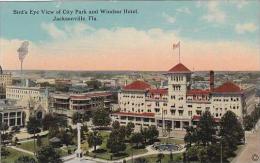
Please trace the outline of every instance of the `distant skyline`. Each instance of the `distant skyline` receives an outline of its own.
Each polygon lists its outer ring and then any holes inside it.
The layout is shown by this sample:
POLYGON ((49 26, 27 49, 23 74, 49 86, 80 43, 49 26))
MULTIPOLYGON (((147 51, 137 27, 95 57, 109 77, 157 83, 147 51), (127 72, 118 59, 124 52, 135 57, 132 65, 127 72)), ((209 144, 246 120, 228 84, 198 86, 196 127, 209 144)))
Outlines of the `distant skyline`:
POLYGON ((29 52, 24 61, 24 69, 47 70, 108 70, 161 71, 166 71, 178 63, 178 50, 172 51, 172 43, 181 42, 181 62, 190 69, 197 71, 210 70, 223 71, 241 71, 260 70, 260 1, 240 1, 186 1, 182 2, 178 1, 163 1, 159 2, 153 1, 149 2, 145 1, 122 2, 118 1, 100 2, 85 2, 81 1, 75 2, 0 2, 0 63, 4 69, 19 69, 20 65, 18 57, 17 50, 22 42, 27 39, 30 43, 29 52), (27 15, 15 15, 11 12, 16 9, 47 9, 51 10, 64 9, 84 9, 88 10, 105 9, 111 10, 130 9, 137 9, 139 14, 117 14, 97 15, 97 21, 71 22, 56 22, 51 20, 53 16, 47 15, 39 15, 35 16, 27 15))

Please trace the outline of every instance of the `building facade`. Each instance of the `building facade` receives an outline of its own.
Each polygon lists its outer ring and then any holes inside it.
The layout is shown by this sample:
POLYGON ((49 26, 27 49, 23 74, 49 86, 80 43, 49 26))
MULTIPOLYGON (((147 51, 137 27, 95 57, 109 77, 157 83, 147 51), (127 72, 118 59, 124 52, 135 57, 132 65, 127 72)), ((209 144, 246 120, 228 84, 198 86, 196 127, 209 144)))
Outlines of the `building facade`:
POLYGON ((17 86, 7 86, 6 89, 6 99, 9 100, 15 100, 17 103, 18 104, 26 108, 26 112, 27 118, 32 115, 36 115, 37 118, 42 119, 49 109, 49 96, 48 89, 39 87, 18 86, 17 86))
POLYGON ((112 94, 107 92, 90 92, 88 93, 75 94, 65 93, 55 93, 50 95, 51 104, 50 108, 52 112, 60 114, 62 114, 68 117, 72 117, 73 113, 78 112, 84 113, 85 112, 89 112, 93 109, 97 108, 99 105, 103 105, 106 109, 110 109, 110 105, 112 101, 112 94))
POLYGON ((11 73, 4 73, 1 66, 0 67, 0 99, 5 99, 6 95, 6 86, 8 86, 12 85, 12 77, 11 73))
POLYGON ((136 81, 124 87, 118 94, 118 102, 120 110, 112 114, 112 119, 119 122, 124 125, 131 121, 138 126, 147 126, 154 125, 160 128, 164 129, 168 126, 175 130, 183 130, 185 126, 195 125, 204 111, 209 110, 214 117, 217 123, 226 111, 230 110, 234 112, 241 121, 242 121, 244 105, 244 101, 243 90, 233 83, 229 82, 224 83, 220 86, 214 88, 214 72, 210 71, 209 84, 209 89, 205 90, 199 89, 191 89, 191 84, 192 80, 191 76, 192 72, 186 67, 183 64, 179 63, 167 72, 165 74, 167 78, 168 82, 167 88, 153 88, 147 83, 143 81, 136 81))
POLYGON ((24 126, 24 117, 25 119, 24 112, 24 108, 20 106, 17 106, 12 103, 7 101, 8 100, 1 100, 0 103, 0 119, 1 123, 6 123, 9 127, 20 126, 24 126))

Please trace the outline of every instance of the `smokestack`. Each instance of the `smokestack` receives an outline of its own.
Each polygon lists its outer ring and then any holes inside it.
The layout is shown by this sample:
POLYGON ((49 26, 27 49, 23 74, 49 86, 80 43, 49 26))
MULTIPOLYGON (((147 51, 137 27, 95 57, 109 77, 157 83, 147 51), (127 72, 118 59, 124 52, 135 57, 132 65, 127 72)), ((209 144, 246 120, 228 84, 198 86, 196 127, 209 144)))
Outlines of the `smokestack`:
POLYGON ((210 87, 210 91, 213 91, 214 89, 214 71, 211 70, 210 73, 210 77, 209 81, 210 87))
POLYGON ((28 53, 28 49, 29 43, 28 41, 23 41, 25 42, 22 42, 21 46, 18 48, 17 53, 18 51, 18 56, 21 63, 21 72, 22 74, 23 66, 22 68, 23 64, 23 61, 25 57, 28 53))

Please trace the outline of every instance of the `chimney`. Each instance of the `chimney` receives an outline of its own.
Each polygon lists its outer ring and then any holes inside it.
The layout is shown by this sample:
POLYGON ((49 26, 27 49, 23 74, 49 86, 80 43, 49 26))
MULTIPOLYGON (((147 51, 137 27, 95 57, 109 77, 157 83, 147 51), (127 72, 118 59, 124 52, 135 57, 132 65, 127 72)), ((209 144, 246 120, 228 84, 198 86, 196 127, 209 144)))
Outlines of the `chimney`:
POLYGON ((210 77, 209 81, 210 87, 210 91, 213 91, 214 89, 214 71, 211 70, 210 73, 210 77))

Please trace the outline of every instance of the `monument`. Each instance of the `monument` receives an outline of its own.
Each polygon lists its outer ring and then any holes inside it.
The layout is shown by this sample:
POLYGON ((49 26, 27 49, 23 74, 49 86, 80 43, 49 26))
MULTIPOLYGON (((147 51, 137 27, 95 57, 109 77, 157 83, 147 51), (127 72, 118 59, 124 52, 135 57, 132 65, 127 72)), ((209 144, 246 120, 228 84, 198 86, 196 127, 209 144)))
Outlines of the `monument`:
POLYGON ((76 142, 78 142, 77 146, 77 150, 75 151, 76 157, 80 159, 81 157, 82 159, 83 153, 82 155, 81 144, 81 136, 80 132, 82 124, 81 123, 77 123, 77 131, 78 141, 76 142))

